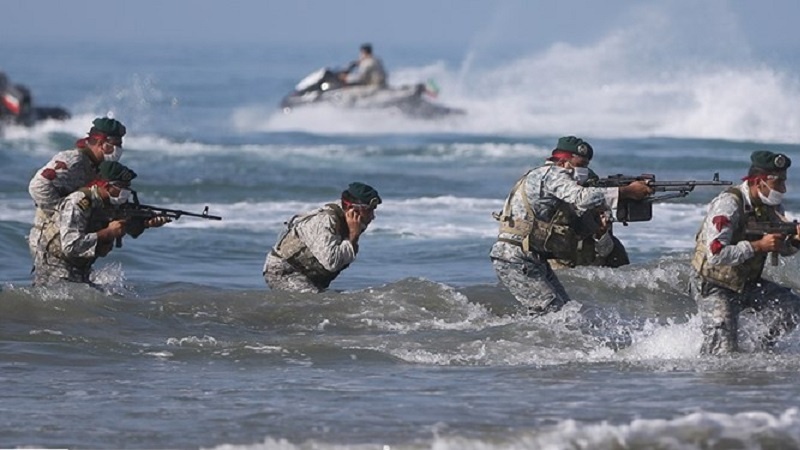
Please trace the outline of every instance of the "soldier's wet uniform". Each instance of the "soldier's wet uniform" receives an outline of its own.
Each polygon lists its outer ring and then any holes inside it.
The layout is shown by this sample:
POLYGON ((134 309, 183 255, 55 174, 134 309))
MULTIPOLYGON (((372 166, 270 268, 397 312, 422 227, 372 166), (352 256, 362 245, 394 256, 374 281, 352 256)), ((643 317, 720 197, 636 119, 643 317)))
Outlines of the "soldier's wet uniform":
MULTIPOLYGON (((746 239, 745 230, 748 223, 759 222, 782 222, 784 212, 782 206, 754 205, 750 197, 748 182, 719 194, 711 203, 698 235, 692 266, 694 270, 690 280, 690 290, 697 304, 704 338, 700 353, 720 355, 738 351, 738 316, 746 308, 760 312, 770 331, 763 339, 763 344, 770 346, 779 335, 795 327, 800 316, 800 298, 789 289, 761 277, 768 254, 760 252, 755 252, 752 243, 746 239)), ((799 250, 794 245, 785 245, 780 254, 786 256, 794 254, 799 250)))
POLYGON ((35 255, 37 246, 40 242, 42 230, 46 220, 55 210, 60 201, 84 186, 97 176, 97 166, 101 161, 97 160, 89 149, 83 148, 63 151, 57 154, 41 169, 34 175, 29 184, 29 193, 33 199, 36 206, 36 211, 33 225, 28 238, 31 254, 35 255))
MULTIPOLYGON (((573 171, 553 164, 547 164, 528 172, 520 181, 507 199, 501 219, 501 230, 490 252, 492 263, 499 279, 523 306, 533 315, 556 311, 571 299, 549 265, 548 260, 563 257, 574 260, 578 242, 568 244, 558 237, 555 228, 563 230, 570 227, 563 224, 553 227, 554 217, 566 208, 579 217, 592 210, 615 208, 618 198, 618 189, 583 187, 573 178, 573 171), (536 233, 537 225, 542 233, 536 233), (552 231, 548 235, 547 228, 552 231)), ((603 250, 610 252, 614 242, 609 239, 598 243, 603 250)), ((587 229, 583 236, 573 236, 582 241, 595 231, 587 229)))
MULTIPOLYGON (((98 156, 92 151, 87 142, 90 138, 102 142, 110 142, 119 147, 126 132, 125 126, 117 120, 107 117, 95 118, 89 133, 89 137, 80 139, 76 144, 76 148, 60 152, 51 158, 47 164, 37 171, 29 183, 28 191, 36 207, 34 223, 28 237, 29 248, 33 257, 41 239, 43 226, 46 219, 53 213, 56 206, 62 199, 86 185, 96 177, 99 164, 105 159, 114 160, 111 156, 98 156)), ((121 154, 121 150, 115 150, 116 158, 121 154)))
POLYGON ((304 215, 292 218, 288 224, 288 228, 268 254, 263 269, 264 278, 271 289, 298 292, 320 292, 326 289, 332 280, 356 258, 357 250, 347 238, 348 229, 341 206, 330 204, 304 215))
POLYGON ((267 254, 262 273, 267 284, 271 289, 298 292, 310 292, 315 293, 324 291, 336 277, 354 261, 359 250, 358 239, 375 217, 375 210, 382 201, 377 191, 371 186, 358 182, 352 182, 341 196, 341 204, 332 203, 303 215, 293 217, 286 223, 287 227, 267 254))
MULTIPOLYGON (((62 281, 88 283, 93 264, 98 256, 98 243, 96 231, 103 229, 108 225, 109 219, 103 211, 103 201, 91 193, 91 189, 82 189, 69 195, 58 203, 51 214, 43 219, 39 244, 34 250, 34 285, 40 286, 62 281)), ((112 244, 108 244, 107 252, 112 244)))

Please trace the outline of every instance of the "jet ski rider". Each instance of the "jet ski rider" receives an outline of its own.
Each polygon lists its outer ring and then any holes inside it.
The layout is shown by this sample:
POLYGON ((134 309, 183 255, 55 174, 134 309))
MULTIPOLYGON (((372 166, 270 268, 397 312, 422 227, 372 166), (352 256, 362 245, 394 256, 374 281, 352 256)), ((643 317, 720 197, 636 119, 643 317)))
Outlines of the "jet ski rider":
POLYGON ((351 63, 346 71, 342 72, 339 77, 342 82, 347 85, 359 85, 372 86, 380 88, 387 88, 387 76, 381 60, 373 55, 371 43, 364 43, 360 48, 359 59, 351 63))

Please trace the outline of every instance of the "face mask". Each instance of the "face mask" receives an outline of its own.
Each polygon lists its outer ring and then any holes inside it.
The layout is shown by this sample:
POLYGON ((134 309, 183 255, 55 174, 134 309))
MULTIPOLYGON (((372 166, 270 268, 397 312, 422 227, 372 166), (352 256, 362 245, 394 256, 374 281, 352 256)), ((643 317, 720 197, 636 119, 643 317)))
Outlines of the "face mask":
POLYGON ((767 186, 769 190, 769 196, 764 196, 760 189, 758 193, 760 199, 765 205, 774 206, 781 205, 784 194, 780 192, 770 188, 767 186))
POLYGON ((127 203, 131 195, 131 191, 128 189, 120 189, 119 195, 116 197, 109 197, 109 201, 111 205, 118 206, 127 203))
POLYGON ((573 170, 573 178, 580 184, 584 184, 588 180, 589 176, 589 169, 585 167, 575 167, 573 170))
POLYGON ((118 162, 120 159, 122 155, 123 150, 122 147, 118 146, 114 146, 114 149, 112 153, 108 154, 104 154, 104 159, 105 161, 114 162, 118 162))

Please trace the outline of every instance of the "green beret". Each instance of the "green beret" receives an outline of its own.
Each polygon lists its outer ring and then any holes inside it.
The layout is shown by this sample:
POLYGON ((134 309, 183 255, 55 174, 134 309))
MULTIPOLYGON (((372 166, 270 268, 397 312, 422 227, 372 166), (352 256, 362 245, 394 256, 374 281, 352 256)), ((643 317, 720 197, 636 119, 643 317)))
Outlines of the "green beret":
POLYGON ((791 159, 783 153, 775 153, 764 150, 756 151, 751 154, 751 167, 771 172, 777 172, 784 171, 790 167, 791 163, 791 159))
POLYGON ((566 136, 558 139, 557 148, 553 151, 565 151, 585 158, 591 160, 593 156, 593 149, 590 144, 581 139, 574 136, 566 136))
POLYGON ((374 207, 383 202, 382 201, 377 191, 372 187, 363 183, 358 182, 354 182, 349 185, 347 190, 343 193, 345 197, 350 197, 350 199, 362 204, 368 205, 374 207))
POLYGON ((124 125, 115 119, 106 117, 101 118, 96 118, 93 122, 93 126, 90 131, 91 134, 98 132, 110 137, 122 138, 126 133, 126 129, 124 125))
POLYGON ((102 161, 98 167, 98 172, 99 178, 111 182, 122 182, 129 183, 138 176, 134 171, 128 168, 124 165, 115 161, 102 161))

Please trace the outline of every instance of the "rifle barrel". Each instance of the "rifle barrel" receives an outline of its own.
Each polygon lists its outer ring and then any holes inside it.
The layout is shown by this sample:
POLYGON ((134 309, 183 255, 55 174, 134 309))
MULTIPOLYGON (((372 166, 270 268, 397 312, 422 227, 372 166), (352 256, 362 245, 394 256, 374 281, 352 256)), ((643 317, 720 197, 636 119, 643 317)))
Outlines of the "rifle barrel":
POLYGON ((155 215, 161 215, 168 216, 172 218, 178 219, 182 216, 188 216, 211 220, 222 220, 221 216, 212 215, 208 214, 208 206, 205 207, 202 213, 195 213, 181 210, 165 208, 150 205, 138 204, 135 209, 150 211, 155 215))
POLYGON ((689 180, 685 181, 655 181, 649 184, 654 187, 663 186, 676 186, 674 187, 683 186, 725 186, 734 184, 730 181, 702 181, 689 180))

